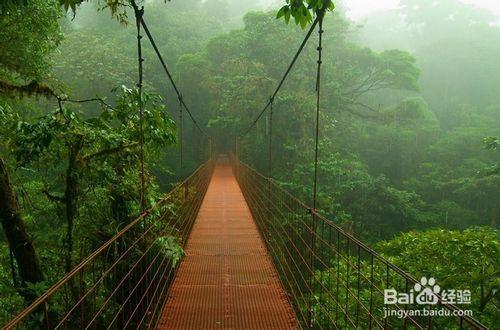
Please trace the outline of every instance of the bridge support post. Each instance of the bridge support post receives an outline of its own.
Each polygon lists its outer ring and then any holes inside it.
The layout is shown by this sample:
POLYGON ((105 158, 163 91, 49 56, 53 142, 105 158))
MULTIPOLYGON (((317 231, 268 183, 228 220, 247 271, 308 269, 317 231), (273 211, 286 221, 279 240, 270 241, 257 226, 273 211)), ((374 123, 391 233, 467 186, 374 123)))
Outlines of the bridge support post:
POLYGON ((317 49, 318 53, 316 85, 316 121, 315 144, 314 174, 313 189, 313 202, 311 230, 311 258, 310 271, 311 269, 310 285, 311 293, 309 301, 309 328, 312 329, 314 324, 314 315, 313 308, 315 292, 315 268, 316 248, 317 222, 317 196, 318 172, 319 138, 320 140, 319 131, 320 110, 321 88, 321 75, 323 35, 324 32, 323 27, 323 21, 326 9, 329 4, 328 0, 324 7, 316 11, 318 23, 318 45, 317 49))

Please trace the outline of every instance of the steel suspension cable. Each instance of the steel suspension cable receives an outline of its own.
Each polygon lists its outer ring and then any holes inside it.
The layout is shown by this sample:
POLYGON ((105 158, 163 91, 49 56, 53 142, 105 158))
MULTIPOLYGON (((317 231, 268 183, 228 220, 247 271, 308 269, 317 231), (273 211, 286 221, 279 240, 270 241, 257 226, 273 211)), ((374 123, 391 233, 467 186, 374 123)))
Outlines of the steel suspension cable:
POLYGON ((147 25, 143 17, 142 16, 140 22, 154 50, 162 66, 182 105, 188 114, 192 121, 196 127, 202 134, 207 135, 202 128, 201 128, 183 99, 181 94, 165 62, 147 25))
POLYGON ((138 81, 137 85, 138 91, 139 119, 140 122, 139 127, 140 160, 141 174, 141 185, 140 200, 141 212, 145 212, 145 177, 144 154, 144 120, 143 116, 144 114, 142 94, 143 82, 143 64, 144 60, 142 56, 142 46, 141 23, 143 17, 144 11, 143 7, 139 9, 133 0, 132 4, 134 11, 136 20, 137 38, 138 64, 138 81))
MULTIPOLYGON (((313 191, 312 227, 311 244, 311 254, 310 267, 313 274, 315 270, 315 257, 314 252, 316 244, 317 220, 316 211, 317 213, 317 197, 318 175, 319 144, 319 133, 320 129, 319 125, 320 117, 321 83, 322 52, 322 45, 323 47, 322 39, 324 31, 323 28, 323 20, 325 12, 323 9, 317 12, 318 26, 318 45, 317 49, 318 53, 316 83, 316 116, 315 139, 314 168, 313 191)), ((309 328, 313 329, 314 316, 314 312, 312 307, 313 301, 311 296, 309 303, 309 328)), ((314 281, 314 275, 311 275, 311 281, 310 286, 314 289, 315 282, 314 281)))
POLYGON ((324 32, 323 25, 324 11, 320 11, 318 14, 319 22, 319 26, 318 33, 319 37, 318 46, 317 50, 318 50, 317 72, 316 83, 316 118, 315 141, 315 147, 314 170, 313 199, 313 208, 316 212, 317 206, 317 194, 318 172, 318 166, 319 144, 319 135, 320 127, 319 129, 320 113, 321 85, 321 77, 322 55, 322 37, 324 32))
POLYGON ((306 45, 312 34, 315 28, 318 23, 318 16, 313 22, 311 26, 297 51, 279 83, 277 87, 272 95, 270 100, 268 101, 263 109, 252 123, 248 129, 240 136, 244 137, 252 130, 263 115, 269 108, 271 104, 271 100, 274 100, 277 95, 281 89, 284 83, 306 45))

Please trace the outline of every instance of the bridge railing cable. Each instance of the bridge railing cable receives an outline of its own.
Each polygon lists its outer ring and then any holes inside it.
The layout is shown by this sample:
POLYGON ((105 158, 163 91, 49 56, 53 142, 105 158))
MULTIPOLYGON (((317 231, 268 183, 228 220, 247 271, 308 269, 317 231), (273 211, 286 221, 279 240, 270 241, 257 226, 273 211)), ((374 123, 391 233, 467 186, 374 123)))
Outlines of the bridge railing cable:
POLYGON ((452 304, 444 303, 442 298, 438 294, 436 304, 397 303, 389 305, 384 304, 384 289, 395 289, 400 293, 409 293, 419 281, 383 257, 356 238, 283 189, 273 180, 262 175, 233 156, 232 161, 234 172, 274 264, 282 284, 295 311, 301 327, 305 329, 370 329, 374 328, 397 329, 486 329, 483 325, 452 304), (429 314, 411 315, 411 310, 426 310, 429 314), (444 312, 438 315, 430 311, 441 308, 444 312), (409 312, 408 317, 397 317, 405 312, 409 312))
POLYGON ((208 186, 213 168, 213 161, 208 161, 183 182, 179 184, 160 201, 126 226, 89 256, 4 327, 8 329, 111 329, 145 329, 154 328, 162 312, 162 308, 171 283, 177 270, 177 265, 183 253, 181 247, 185 246, 208 186))

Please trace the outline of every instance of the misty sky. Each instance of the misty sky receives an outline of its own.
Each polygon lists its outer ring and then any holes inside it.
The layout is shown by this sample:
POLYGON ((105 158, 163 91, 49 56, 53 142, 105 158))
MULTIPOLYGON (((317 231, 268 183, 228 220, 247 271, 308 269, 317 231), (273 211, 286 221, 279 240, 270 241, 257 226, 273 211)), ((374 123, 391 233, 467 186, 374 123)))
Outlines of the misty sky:
MULTIPOLYGON (((353 20, 361 19, 375 12, 384 10, 397 8, 399 4, 400 0, 345 0, 343 1, 349 9, 347 15, 353 20)), ((479 7, 485 8, 500 16, 500 0, 458 0, 465 3, 474 4, 479 7)), ((281 5, 283 1, 271 0, 257 0, 257 5, 264 7, 281 5)))
MULTIPOLYGON (((399 4, 399 0, 350 0, 346 1, 348 8, 349 6, 348 16, 353 19, 359 19, 363 18, 372 13, 377 11, 396 8, 399 4)), ((471 3, 476 5, 490 10, 496 14, 500 16, 500 0, 459 0, 465 3, 471 3)))

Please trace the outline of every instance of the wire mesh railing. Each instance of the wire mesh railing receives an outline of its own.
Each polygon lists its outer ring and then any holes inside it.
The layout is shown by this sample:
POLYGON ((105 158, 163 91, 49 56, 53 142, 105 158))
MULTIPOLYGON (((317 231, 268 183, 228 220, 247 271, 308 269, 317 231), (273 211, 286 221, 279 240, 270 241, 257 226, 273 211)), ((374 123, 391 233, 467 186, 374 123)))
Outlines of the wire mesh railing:
POLYGON ((79 264, 75 269, 58 282, 3 328, 10 329, 143 329, 154 328, 162 312, 162 308, 169 289, 176 272, 178 262, 182 256, 182 248, 187 240, 207 189, 213 169, 213 162, 209 161, 200 167, 187 179, 178 185, 154 206, 128 225, 116 235, 79 264))
POLYGON ((470 317, 455 305, 445 304, 440 296, 436 295, 437 301, 425 305, 412 303, 384 305, 384 289, 393 289, 401 293, 412 293, 417 280, 412 277, 351 235, 288 193, 273 181, 232 157, 233 169, 251 211, 266 245, 287 295, 296 312, 297 318, 302 328, 315 329, 370 329, 374 328, 395 329, 485 329, 480 323, 470 317))

